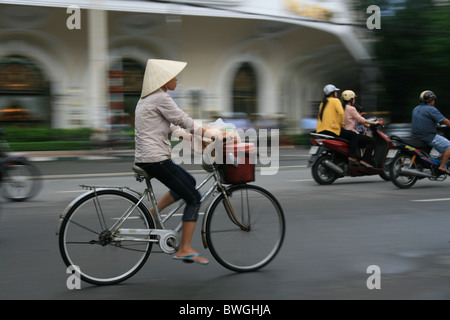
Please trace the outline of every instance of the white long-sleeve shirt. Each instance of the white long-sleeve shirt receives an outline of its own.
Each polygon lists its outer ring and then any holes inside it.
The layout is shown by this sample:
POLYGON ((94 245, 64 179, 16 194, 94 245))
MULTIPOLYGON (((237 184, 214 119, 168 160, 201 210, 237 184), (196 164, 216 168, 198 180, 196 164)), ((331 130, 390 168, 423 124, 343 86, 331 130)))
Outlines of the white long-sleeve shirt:
POLYGON ((163 161, 171 158, 171 145, 168 138, 169 134, 180 128, 186 129, 190 132, 197 130, 199 125, 183 111, 177 105, 169 94, 160 89, 144 98, 142 98, 138 101, 135 112, 135 163, 150 163, 163 161))

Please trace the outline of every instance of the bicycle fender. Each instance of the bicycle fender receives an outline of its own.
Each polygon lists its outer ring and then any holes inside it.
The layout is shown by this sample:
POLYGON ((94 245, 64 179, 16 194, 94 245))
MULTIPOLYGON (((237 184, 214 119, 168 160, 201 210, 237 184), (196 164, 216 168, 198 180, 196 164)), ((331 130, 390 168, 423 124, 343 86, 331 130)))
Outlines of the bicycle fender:
MULTIPOLYGON (((211 212, 211 208, 218 198, 222 196, 222 193, 218 193, 210 202, 207 208, 203 217, 201 231, 201 236, 203 245, 205 249, 208 249, 208 245, 206 239, 206 223, 207 219, 211 212)), ((232 185, 230 186, 225 190, 229 191, 228 190, 240 185, 242 184, 237 184, 239 185, 232 185)))
POLYGON ((215 203, 216 199, 220 197, 222 193, 218 193, 209 204, 207 208, 203 217, 201 231, 201 236, 203 245, 205 249, 208 249, 208 245, 206 239, 206 233, 205 229, 206 225, 206 221, 210 213, 211 209, 213 203, 215 203))
MULTIPOLYGON (((59 235, 62 223, 64 221, 65 217, 67 214, 72 208, 80 199, 89 195, 96 192, 106 190, 116 190, 119 188, 110 188, 104 187, 106 188, 96 188, 92 190, 87 191, 80 195, 70 202, 70 204, 66 207, 64 211, 60 216, 60 218, 57 225, 56 235, 59 235)), ((132 194, 132 193, 127 190, 129 189, 122 189, 122 191, 132 194)))

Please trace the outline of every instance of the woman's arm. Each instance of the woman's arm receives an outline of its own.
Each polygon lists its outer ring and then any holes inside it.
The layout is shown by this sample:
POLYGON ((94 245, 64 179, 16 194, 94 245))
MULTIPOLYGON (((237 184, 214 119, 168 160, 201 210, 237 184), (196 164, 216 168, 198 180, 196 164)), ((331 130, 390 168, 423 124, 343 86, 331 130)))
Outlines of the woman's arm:
POLYGON ((378 122, 372 122, 366 119, 358 113, 358 112, 355 107, 351 106, 352 107, 346 107, 349 108, 348 112, 350 113, 352 118, 353 118, 359 123, 364 125, 369 126, 372 124, 376 124, 378 122))

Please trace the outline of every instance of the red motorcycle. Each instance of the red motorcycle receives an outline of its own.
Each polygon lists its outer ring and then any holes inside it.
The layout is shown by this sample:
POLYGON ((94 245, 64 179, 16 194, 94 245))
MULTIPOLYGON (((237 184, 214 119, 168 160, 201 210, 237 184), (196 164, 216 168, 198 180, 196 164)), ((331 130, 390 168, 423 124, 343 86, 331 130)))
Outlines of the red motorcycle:
MULTIPOLYGON (((330 185, 338 179, 347 176, 352 177, 378 175, 386 181, 390 181, 389 168, 389 164, 395 153, 395 146, 389 137, 381 130, 381 126, 372 125, 371 128, 372 136, 375 140, 375 144, 373 156, 374 168, 369 168, 353 164, 349 164, 348 158, 349 152, 349 141, 344 139, 322 134, 312 133, 313 138, 311 140, 313 145, 310 150, 310 158, 308 167, 312 167, 312 175, 315 181, 322 185, 330 185)), ((357 160, 362 160, 359 156, 357 160)))

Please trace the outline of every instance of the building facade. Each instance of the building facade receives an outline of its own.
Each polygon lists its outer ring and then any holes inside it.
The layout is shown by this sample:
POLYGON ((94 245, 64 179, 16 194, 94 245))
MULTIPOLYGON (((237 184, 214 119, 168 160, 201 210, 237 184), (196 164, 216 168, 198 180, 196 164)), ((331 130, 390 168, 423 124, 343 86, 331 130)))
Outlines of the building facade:
POLYGON ((213 119, 226 114, 243 114, 250 118, 281 119, 291 132, 299 132, 301 119, 315 116, 318 101, 322 100, 324 84, 332 83, 342 89, 352 89, 364 95, 371 80, 368 52, 356 34, 353 26, 351 1, 339 0, 221 0, 135 1, 99 0, 37 1, 0 1, 0 122, 39 123, 59 128, 84 127, 107 128, 112 124, 133 124, 134 109, 140 94, 145 66, 149 58, 171 59, 189 62, 188 66, 180 75, 174 96, 179 106, 195 119, 213 119))

